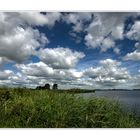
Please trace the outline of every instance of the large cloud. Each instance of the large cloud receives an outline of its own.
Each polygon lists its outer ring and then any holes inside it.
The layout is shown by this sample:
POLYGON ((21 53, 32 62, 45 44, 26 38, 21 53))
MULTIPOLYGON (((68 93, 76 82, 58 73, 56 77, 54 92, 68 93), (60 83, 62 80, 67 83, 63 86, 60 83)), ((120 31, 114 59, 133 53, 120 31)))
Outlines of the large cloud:
POLYGON ((50 48, 42 49, 39 51, 38 52, 38 57, 44 62, 50 66, 56 69, 67 69, 74 68, 80 59, 84 57, 85 56, 84 53, 79 52, 75 51, 73 51, 68 48, 58 47, 60 48, 50 48))
POLYGON ((24 74, 30 76, 42 77, 58 79, 69 79, 78 78, 82 76, 82 73, 80 72, 75 71, 77 70, 71 69, 66 70, 64 69, 54 69, 50 67, 46 64, 42 62, 36 62, 38 63, 22 64, 16 64, 16 66, 18 69, 19 70, 24 74))
POLYGON ((123 84, 127 83, 127 82, 131 77, 129 73, 126 68, 119 67, 121 66, 121 62, 119 62, 115 60, 109 59, 105 59, 107 60, 101 60, 100 63, 101 66, 94 68, 90 68, 84 71, 84 75, 90 78, 91 79, 93 79, 90 81, 93 81, 95 85, 96 85, 96 84, 100 86, 100 88, 108 87, 109 88, 115 87, 119 85, 125 83, 123 84))
POLYGON ((33 30, 32 28, 28 28, 24 29, 21 27, 15 27, 17 28, 13 29, 11 34, 10 35, 7 31, 6 33, 0 36, 0 56, 2 56, 8 58, 10 60, 11 60, 15 61, 19 63, 25 60, 26 58, 27 60, 29 56, 35 53, 35 49, 36 49, 42 45, 43 45, 44 42, 47 42, 47 38, 42 34, 40 34, 38 30, 33 30))
POLYGON ((91 22, 89 26, 86 30, 87 30, 87 35, 85 37, 86 45, 91 48, 96 48, 98 47, 102 50, 100 51, 105 51, 109 49, 109 48, 113 48, 115 45, 115 41, 118 40, 122 40, 124 37, 124 23, 127 17, 133 15, 133 13, 129 14, 131 13, 94 13, 94 18, 92 22, 91 22))
POLYGON ((140 60, 140 52, 136 50, 136 51, 129 53, 125 56, 124 55, 123 60, 132 60, 136 61, 140 60))
POLYGON ((135 22, 131 27, 131 29, 127 32, 126 36, 130 39, 133 40, 140 41, 140 21, 135 21, 135 22))
POLYGON ((132 25, 130 29, 127 33, 126 36, 128 39, 137 41, 135 44, 135 46, 136 50, 127 54, 123 57, 123 60, 132 60, 136 61, 140 60, 140 21, 135 21, 133 25, 132 25))
POLYGON ((42 62, 36 62, 38 63, 22 64, 16 64, 16 67, 24 76, 25 77, 30 81, 32 81, 32 84, 36 83, 37 84, 44 84, 45 82, 54 83, 55 83, 55 82, 60 84, 61 86, 62 82, 64 84, 75 81, 82 77, 83 73, 81 72, 79 72, 74 69, 54 69, 50 67, 46 64, 42 62))
POLYGON ((34 54, 37 48, 41 47, 49 42, 47 38, 44 34, 39 32, 39 30, 32 28, 31 25, 34 26, 43 26, 41 25, 53 26, 57 20, 58 21, 60 19, 61 15, 60 13, 52 13, 42 14, 38 12, 30 12, 14 13, 10 13, 6 12, 8 13, 0 13, 0 56, 8 58, 10 60, 16 61, 16 62, 20 63, 27 59, 32 55, 34 54))
POLYGON ((54 71, 53 69, 44 63, 42 62, 37 62, 39 63, 35 63, 23 64, 16 64, 16 67, 20 70, 21 70, 22 73, 26 75, 34 76, 39 77, 46 77, 44 76, 48 77, 52 75, 53 75, 54 71))

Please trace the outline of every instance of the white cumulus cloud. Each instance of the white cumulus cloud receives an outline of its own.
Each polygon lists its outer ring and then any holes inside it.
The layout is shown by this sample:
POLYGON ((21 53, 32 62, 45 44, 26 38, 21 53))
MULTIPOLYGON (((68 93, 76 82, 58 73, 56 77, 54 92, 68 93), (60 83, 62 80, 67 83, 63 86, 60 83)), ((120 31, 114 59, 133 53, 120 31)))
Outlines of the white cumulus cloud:
MULTIPOLYGON (((29 23, 24 19, 20 17, 20 16, 25 13, 0 13, 0 56, 16 62, 20 63, 25 60, 31 55, 34 54, 35 50, 40 47, 41 47, 49 42, 46 36, 42 33, 41 33, 36 29, 34 29, 30 26, 24 25, 29 23)), ((30 13, 26 13, 27 15, 31 16, 30 13)), ((34 14, 38 16, 39 16, 39 12, 38 14, 34 14)), ((33 13, 32 17, 34 15, 33 13)), ((41 15, 40 15, 41 17, 43 16, 41 15)), ((33 24, 36 25, 36 23, 33 24)), ((39 17, 38 20, 40 19, 39 17)))
POLYGON ((88 47, 93 48, 99 48, 102 50, 100 51, 105 51, 109 49, 114 47, 115 45, 115 41, 118 40, 122 40, 124 37, 124 23, 127 17, 133 15, 132 13, 115 13, 111 12, 113 13, 94 13, 94 18, 93 20, 87 28, 87 30, 86 28, 87 33, 85 37, 85 43, 88 47))
POLYGON ((38 51, 38 57, 44 62, 48 65, 56 69, 67 69, 74 68, 80 59, 84 57, 85 56, 84 53, 79 52, 75 51, 72 51, 72 50, 68 48, 59 47, 57 48, 50 48, 42 49, 38 51))
POLYGON ((115 60, 109 59, 105 59, 107 60, 101 60, 100 62, 100 66, 93 68, 94 67, 89 68, 84 71, 84 75, 90 79, 91 77, 91 82, 94 82, 94 84, 100 86, 100 88, 104 88, 109 87, 107 88, 118 86, 122 84, 124 84, 128 82, 128 81, 131 77, 131 76, 127 70, 126 68, 121 67, 121 62, 119 62, 115 60))
POLYGON ((139 52, 135 50, 134 52, 128 53, 125 57, 124 55, 123 60, 132 60, 136 61, 140 60, 140 52, 139 52))

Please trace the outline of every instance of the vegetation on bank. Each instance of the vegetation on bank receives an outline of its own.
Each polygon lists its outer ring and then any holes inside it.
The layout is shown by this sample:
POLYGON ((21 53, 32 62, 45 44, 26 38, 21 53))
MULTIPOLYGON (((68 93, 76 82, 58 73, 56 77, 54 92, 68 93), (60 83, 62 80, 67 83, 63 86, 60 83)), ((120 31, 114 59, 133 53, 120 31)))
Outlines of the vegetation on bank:
MULTIPOLYGON (((95 90, 81 89, 74 88, 72 89, 66 89, 64 90, 60 89, 56 90, 57 94, 58 93, 67 93, 76 94, 89 93, 94 93, 95 91, 95 90)), ((52 90, 54 91, 56 91, 54 90, 52 90)))
POLYGON ((123 112, 120 106, 117 102, 112 102, 105 99, 101 98, 84 99, 83 97, 77 96, 77 94, 70 94, 74 92, 71 90, 37 90, 14 88, 13 89, 1 88, 0 91, 0 127, 3 128, 125 128, 140 127, 140 123, 139 119, 132 115, 123 112))

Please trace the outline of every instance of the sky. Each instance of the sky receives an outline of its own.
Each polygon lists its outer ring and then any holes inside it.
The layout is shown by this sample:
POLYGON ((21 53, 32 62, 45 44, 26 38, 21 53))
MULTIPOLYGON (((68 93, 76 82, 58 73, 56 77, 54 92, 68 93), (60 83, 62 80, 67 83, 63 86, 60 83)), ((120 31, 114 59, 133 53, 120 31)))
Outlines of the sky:
POLYGON ((33 12, 30 11, 26 12, 0 12, 0 86, 23 87, 36 88, 34 87, 48 83, 51 85, 57 83, 59 88, 75 88, 98 89, 138 89, 140 86, 140 13, 132 12, 68 12, 33 12))

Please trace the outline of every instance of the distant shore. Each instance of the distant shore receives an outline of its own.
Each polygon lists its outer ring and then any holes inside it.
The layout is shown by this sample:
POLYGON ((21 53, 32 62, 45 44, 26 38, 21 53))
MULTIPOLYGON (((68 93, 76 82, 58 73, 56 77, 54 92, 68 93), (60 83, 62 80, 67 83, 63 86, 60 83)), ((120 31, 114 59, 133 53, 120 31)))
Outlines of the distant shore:
POLYGON ((140 91, 140 89, 95 89, 96 92, 96 90, 99 91, 111 91, 109 90, 114 91, 140 91))

